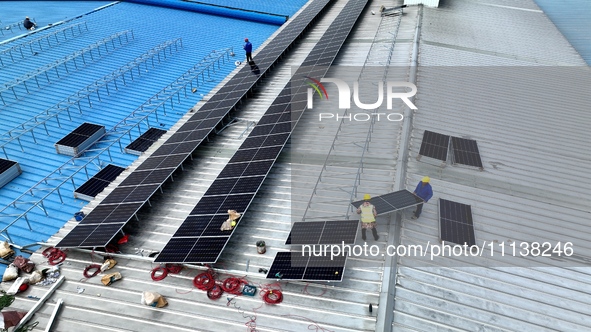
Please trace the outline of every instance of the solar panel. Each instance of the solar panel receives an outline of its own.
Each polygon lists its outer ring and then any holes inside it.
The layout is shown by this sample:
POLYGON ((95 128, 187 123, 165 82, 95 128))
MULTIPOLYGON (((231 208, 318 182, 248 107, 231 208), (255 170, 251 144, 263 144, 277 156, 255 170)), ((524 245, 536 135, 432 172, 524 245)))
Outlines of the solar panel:
POLYGON ((83 184, 74 191, 74 197, 84 199, 89 201, 93 199, 96 195, 103 191, 112 181, 116 179, 119 174, 126 168, 124 168, 109 164, 105 168, 101 169, 98 173, 89 179, 83 184))
POLYGON ((335 221, 296 222, 295 222, 285 244, 299 245, 310 244, 354 244, 358 229, 359 221, 355 220, 337 220, 335 221))
MULTIPOLYGON (((404 189, 399 191, 378 196, 375 196, 370 199, 370 203, 374 205, 376 209, 377 214, 380 215, 393 212, 420 204, 424 202, 423 200, 409 191, 404 189)), ((351 203, 357 209, 365 200, 359 200, 351 203)))
POLYGON ((476 243, 471 208, 471 206, 464 204, 439 198, 439 215, 440 223, 439 228, 441 241, 450 242, 462 245, 466 244, 470 246, 477 244, 476 243))
POLYGON ((278 252, 269 270, 266 279, 296 280, 319 281, 342 281, 344 270, 346 263, 346 256, 311 256, 306 253, 303 256, 301 252, 293 251, 295 252, 278 252))
POLYGON ((128 145, 125 149, 126 153, 136 154, 140 154, 143 152, 147 151, 149 147, 163 135, 167 131, 157 128, 149 128, 149 129, 128 145))
POLYGON ((56 153, 73 156, 77 156, 99 139, 106 133, 104 126, 88 123, 83 123, 70 133, 55 143, 56 153))
POLYGON ((0 174, 4 173, 6 171, 16 164, 17 164, 17 162, 5 159, 0 158, 0 174))
POLYGON ((468 139, 455 137, 451 137, 452 155, 452 164, 461 164, 469 166, 477 167, 483 171, 483 166, 479 152, 478 146, 475 140, 468 139))
POLYGON ((448 150, 449 146, 450 136, 437 133, 425 130, 419 153, 419 157, 424 156, 440 160, 445 162, 447 159, 448 150))

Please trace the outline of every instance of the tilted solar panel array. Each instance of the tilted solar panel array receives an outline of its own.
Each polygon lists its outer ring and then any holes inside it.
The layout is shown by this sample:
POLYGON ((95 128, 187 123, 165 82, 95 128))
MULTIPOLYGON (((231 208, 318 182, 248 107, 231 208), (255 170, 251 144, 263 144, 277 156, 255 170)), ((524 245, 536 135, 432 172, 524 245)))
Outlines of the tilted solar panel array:
POLYGON ((232 209, 242 213, 247 210, 258 190, 290 136, 292 129, 306 108, 307 92, 306 76, 323 77, 337 54, 368 1, 349 1, 336 18, 287 85, 283 89, 264 115, 209 189, 155 260, 155 262, 178 263, 215 263, 229 240, 234 230, 221 232, 220 227, 228 215, 227 210, 232 209))
MULTIPOLYGON (((186 123, 149 157, 124 181, 114 190, 67 235, 55 247, 105 247, 123 227, 172 174, 214 130, 227 117, 230 112, 252 89, 257 82, 311 24, 331 0, 316 0, 309 5, 257 54, 255 59, 262 75, 252 75, 250 67, 246 66, 233 77, 192 116, 186 123)), ((235 206, 228 201, 228 205, 235 206)))

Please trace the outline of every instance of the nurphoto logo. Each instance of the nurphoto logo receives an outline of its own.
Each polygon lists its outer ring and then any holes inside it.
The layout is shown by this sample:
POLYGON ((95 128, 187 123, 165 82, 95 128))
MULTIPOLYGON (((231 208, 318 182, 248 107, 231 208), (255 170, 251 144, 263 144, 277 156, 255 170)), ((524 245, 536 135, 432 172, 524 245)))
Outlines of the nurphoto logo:
MULTIPOLYGON (((338 92, 338 109, 351 109, 351 89, 348 83, 340 79, 334 78, 322 78, 319 80, 307 76, 305 77, 310 80, 306 83, 310 86, 307 91, 307 105, 308 109, 313 109, 314 97, 314 91, 323 99, 329 100, 329 96, 326 89, 322 83, 332 83, 336 85, 338 92)), ((398 99, 402 100, 410 109, 416 110, 417 108, 410 99, 417 93, 417 87, 412 83, 399 81, 389 82, 386 85, 386 106, 387 110, 392 110, 393 100, 398 99), (411 90, 403 92, 394 91, 395 88, 403 88, 411 90)), ((347 118, 351 121, 368 121, 374 118, 378 120, 384 118, 390 121, 403 121, 403 115, 399 113, 356 113, 345 116, 339 116, 339 114, 327 113, 319 113, 319 120, 333 119, 338 120, 343 117, 347 118)), ((373 103, 367 104, 360 101, 359 94, 359 82, 353 82, 353 101, 358 108, 364 110, 375 110, 384 104, 384 82, 378 82, 377 101, 373 103)))

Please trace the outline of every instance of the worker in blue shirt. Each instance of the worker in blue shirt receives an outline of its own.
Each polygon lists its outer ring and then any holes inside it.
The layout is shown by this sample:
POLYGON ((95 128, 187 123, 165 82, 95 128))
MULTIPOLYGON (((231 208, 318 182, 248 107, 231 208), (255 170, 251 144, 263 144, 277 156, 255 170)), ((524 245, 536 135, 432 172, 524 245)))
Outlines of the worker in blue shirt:
MULTIPOLYGON (((413 193, 414 194, 424 200, 425 204, 433 195, 432 186, 429 184, 430 180, 429 176, 425 176, 417 185, 413 193)), ((419 218, 423 207, 423 202, 417 206, 417 207, 412 218, 414 220, 419 218)))
POLYGON ((246 59, 247 63, 253 61, 252 56, 252 45, 249 41, 248 38, 245 38, 245 44, 243 48, 245 50, 246 54, 246 59))

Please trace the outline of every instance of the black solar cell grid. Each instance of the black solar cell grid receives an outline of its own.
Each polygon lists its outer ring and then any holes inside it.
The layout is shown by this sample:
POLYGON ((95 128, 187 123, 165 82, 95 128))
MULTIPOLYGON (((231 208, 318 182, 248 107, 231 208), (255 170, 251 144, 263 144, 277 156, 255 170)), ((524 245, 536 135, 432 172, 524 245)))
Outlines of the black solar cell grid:
MULTIPOLYGON (((222 214, 216 215, 211 219, 209 223, 204 230, 201 236, 228 236, 232 234, 232 230, 221 231, 220 229, 223 222, 225 222, 228 218, 228 214, 223 215, 222 214)), ((238 223, 239 219, 235 221, 238 223)))
POLYGON ((290 135, 290 133, 285 133, 281 134, 277 134, 266 136, 266 139, 263 144, 263 147, 268 147, 280 145, 283 146, 287 141, 290 135))
POLYGON ((263 161, 251 162, 246 169, 242 175, 243 176, 264 175, 266 175, 269 171, 274 162, 274 160, 265 160, 267 161, 263 161))
MULTIPOLYGON (((400 191, 372 197, 370 203, 374 205, 378 214, 379 215, 395 211, 414 206, 423 202, 423 200, 418 197, 407 190, 400 190, 400 191)), ((365 200, 359 200, 351 203, 357 209, 365 200)))
POLYGON ((192 142, 199 141, 195 143, 198 144, 203 140, 210 134, 212 130, 210 129, 203 129, 199 130, 196 130, 189 132, 187 136, 185 136, 183 141, 186 142, 192 142))
POLYGON ((230 195, 226 197, 226 199, 220 207, 219 211, 225 212, 228 210, 235 210, 240 213, 243 213, 246 209, 254 197, 254 193, 250 194, 246 194, 230 195))
POLYGON ((171 175, 173 170, 169 169, 158 169, 150 172, 149 176, 144 179, 145 180, 141 182, 141 185, 154 184, 161 184, 165 182, 171 175))
POLYGON ((120 167, 112 164, 108 164, 103 168, 96 174, 93 176, 96 178, 107 181, 111 182, 117 178, 125 169, 124 167, 120 167))
POLYGON ((56 145, 59 145, 71 147, 76 147, 78 146, 89 138, 88 136, 71 133, 66 136, 57 142, 56 145))
POLYGON ((428 157, 444 161, 446 161, 447 157, 450 138, 450 136, 437 133, 425 130, 422 142, 420 148, 419 155, 428 157))
POLYGON ((117 233, 122 229, 125 224, 123 223, 111 223, 107 224, 101 224, 81 243, 80 247, 101 247, 110 242, 117 233))
POLYGON ((164 162, 165 161, 167 157, 165 156, 161 156, 157 157, 150 157, 143 161, 136 169, 136 171, 149 170, 160 168, 160 164, 164 162))
POLYGON ((140 185, 152 172, 154 170, 145 170, 143 171, 135 171, 128 175, 119 185, 119 187, 132 186, 140 185))
POLYGON ((71 133, 76 134, 84 136, 89 137, 93 135, 98 131, 105 127, 104 126, 88 123, 83 123, 73 131, 71 133))
POLYGON ((230 193, 233 187, 238 180, 238 178, 227 178, 225 179, 220 179, 213 182, 205 193, 204 196, 208 196, 228 194, 230 193))
POLYGON ((258 122, 257 124, 260 125, 273 124, 277 122, 281 116, 281 113, 275 113, 277 114, 272 114, 263 116, 258 122))
POLYGON ((229 237, 202 237, 198 239, 193 248, 187 256, 184 262, 194 262, 211 263, 215 263, 221 252, 229 239, 229 237))
MULTIPOLYGON (((263 117, 269 117, 274 114, 282 113, 289 109, 290 108, 289 105, 285 104, 272 104, 269 108, 268 110, 263 117)), ((262 124, 264 123, 260 123, 258 124, 262 124)))
POLYGON ((283 147, 284 146, 276 146, 274 147, 260 148, 252 160, 254 161, 261 160, 276 159, 283 147))
POLYGON ((85 196, 94 197, 101 192, 111 183, 111 182, 98 179, 93 177, 89 179, 83 184, 75 190, 75 192, 85 196))
POLYGON ((131 193, 123 200, 120 202, 125 203, 142 202, 146 202, 160 186, 162 184, 155 184, 151 185, 142 185, 135 187, 135 190, 131 193))
POLYGON ((164 130, 157 128, 150 128, 139 137, 141 137, 145 139, 155 141, 157 140, 166 133, 166 130, 164 130))
POLYGON ((189 141, 187 142, 177 143, 177 147, 178 148, 174 149, 173 154, 181 154, 185 155, 193 153, 197 147, 199 145, 200 141, 189 141))
POLYGON ((284 122, 282 123, 277 123, 273 128, 270 133, 271 134, 290 133, 295 122, 284 122))
POLYGON ((267 137, 265 136, 258 136, 254 137, 250 137, 246 139, 240 147, 240 149, 244 149, 257 148, 261 146, 267 137))
POLYGON ((249 163, 247 162, 242 162, 238 163, 232 163, 226 164, 226 165, 220 174, 219 173, 218 179, 233 177, 237 177, 241 176, 245 169, 248 167, 249 163))
MULTIPOLYGON (((214 216, 215 215, 190 215, 185 219, 181 225, 174 234, 173 238, 189 236, 200 236, 214 216)), ((227 213, 225 216, 227 217, 227 213)))
POLYGON ((215 127, 221 122, 222 118, 220 117, 216 117, 212 118, 209 118, 202 121, 198 128, 199 129, 210 129, 215 127))
POLYGON ((207 105, 208 104, 204 105, 197 111, 191 116, 187 123, 192 122, 200 121, 205 119, 208 118, 211 112, 215 107, 211 106, 210 107, 206 107, 207 105))
POLYGON ((94 208, 91 212, 82 219, 79 224, 81 225, 86 224, 99 224, 105 222, 108 218, 111 213, 117 209, 117 205, 99 205, 94 208))
POLYGON ((229 113, 230 109, 226 108, 217 108, 211 111, 210 117, 224 117, 229 113))
POLYGON ((342 280, 344 269, 346 262, 346 256, 314 256, 312 255, 309 260, 304 274, 302 279, 307 280, 330 281, 338 281, 342 280))
POLYGON ((165 144, 159 147, 150 157, 167 156, 174 153, 172 152, 177 148, 178 144, 179 143, 175 143, 171 144, 165 144))
POLYGON ((17 162, 5 159, 0 158, 0 174, 4 173, 5 171, 14 166, 17 162))
POLYGON ((130 186, 128 187, 118 187, 116 188, 104 198, 101 204, 118 204, 124 201, 130 193, 131 193, 138 187, 136 186, 130 186))
POLYGON ((125 149, 134 151, 143 152, 147 151, 149 148, 154 142, 154 141, 141 138, 138 138, 132 142, 128 145, 127 145, 125 149))
POLYGON ((188 155, 184 154, 179 154, 177 155, 171 155, 166 157, 159 166, 158 168, 178 168, 188 157, 188 155))
POLYGON ((216 214, 219 210, 224 212, 226 211, 220 210, 220 207, 224 200, 225 200, 226 196, 203 196, 193 209, 190 214, 193 215, 216 214))
POLYGON ((472 206, 456 202, 440 199, 439 204, 440 232, 440 237, 442 241, 450 242, 462 245, 466 243, 471 246, 476 244, 471 209, 472 206))
MULTIPOLYGON (((192 131, 199 127, 202 121, 204 121, 203 119, 199 120, 197 120, 189 119, 191 120, 187 122, 180 127, 177 131, 177 133, 187 132, 192 131)), ((200 115, 204 113, 199 113, 200 115)), ((197 116, 200 117, 202 116, 197 116)))
POLYGON ((111 214, 107 218, 103 223, 127 222, 134 214, 143 206, 144 202, 138 203, 125 203, 118 204, 111 214))
POLYGON ((462 138, 455 137, 451 137, 451 142, 453 158, 453 163, 454 163, 483 168, 482 160, 480 156, 477 142, 474 140, 462 138))
POLYGON ((266 176, 256 176, 254 177, 244 177, 239 179, 235 184, 231 191, 231 194, 248 193, 257 193, 258 189, 264 180, 266 176))
POLYGON ((359 224, 359 220, 337 220, 335 221, 326 221, 325 227, 324 227, 322 235, 320 239, 319 244, 354 244, 359 224))
POLYGON ((160 252, 154 262, 180 263, 184 262, 187 256, 194 246, 196 242, 197 238, 196 237, 188 238, 176 238, 172 237, 169 241, 164 249, 160 252))
POLYGON ((291 231, 285 243, 286 244, 318 244, 323 230, 325 226, 325 221, 319 221, 315 222, 297 222, 293 223, 291 231))
POLYGON ((256 148, 254 149, 248 149, 238 150, 233 156, 230 160, 229 163, 235 163, 251 161, 252 159, 260 149, 256 148))
POLYGON ((304 274, 309 258, 308 256, 302 256, 300 252, 278 252, 271 266, 267 275, 267 279, 275 279, 279 278, 287 280, 299 280, 303 279, 304 274))

